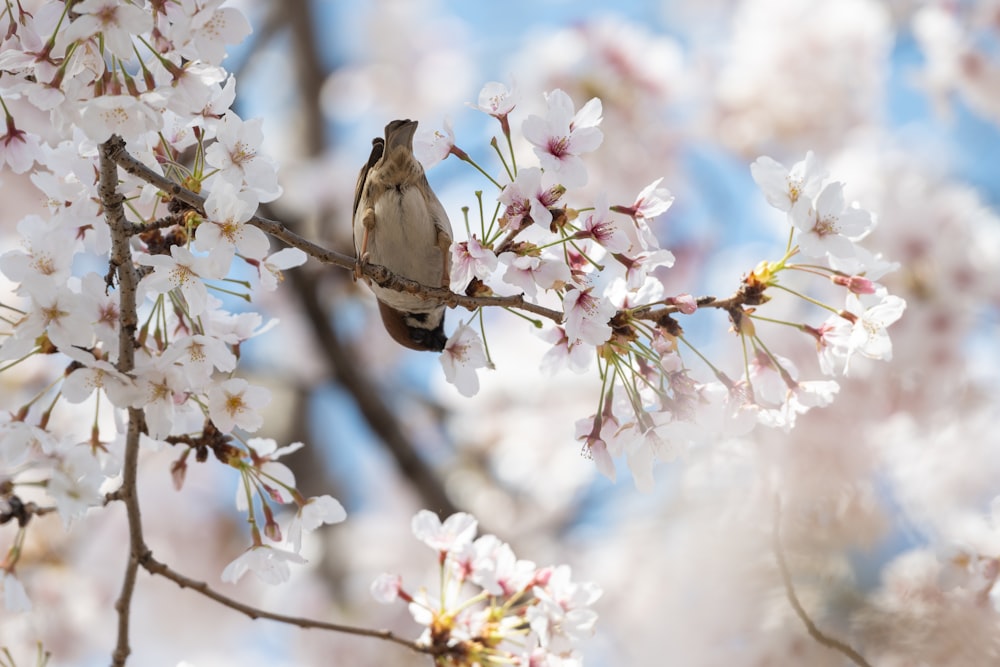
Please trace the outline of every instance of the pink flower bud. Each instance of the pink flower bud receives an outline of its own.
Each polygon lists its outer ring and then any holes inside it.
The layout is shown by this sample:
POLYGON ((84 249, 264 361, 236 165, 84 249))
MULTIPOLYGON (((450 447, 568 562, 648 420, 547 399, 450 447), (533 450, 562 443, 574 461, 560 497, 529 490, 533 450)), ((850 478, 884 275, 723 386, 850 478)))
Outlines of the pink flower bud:
POLYGON ((855 294, 875 294, 875 284, 870 280, 861 276, 845 276, 835 275, 830 279, 836 284, 847 287, 849 291, 855 294))

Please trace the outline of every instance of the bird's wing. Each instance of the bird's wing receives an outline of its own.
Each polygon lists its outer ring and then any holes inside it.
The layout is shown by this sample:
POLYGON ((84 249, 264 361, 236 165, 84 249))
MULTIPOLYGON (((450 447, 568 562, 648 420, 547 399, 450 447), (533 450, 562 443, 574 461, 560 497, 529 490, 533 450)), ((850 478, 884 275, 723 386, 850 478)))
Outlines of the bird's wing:
POLYGON ((377 137, 372 140, 372 149, 369 157, 367 161, 360 170, 356 186, 352 211, 352 220, 356 217, 361 198, 363 193, 368 174, 373 167, 381 158, 383 154, 385 141, 382 137, 377 137))
POLYGON ((453 239, 451 224, 445 209, 439 200, 427 184, 425 179, 425 188, 427 208, 433 220, 437 233, 437 244, 441 251, 443 268, 441 286, 448 287, 450 283, 450 276, 451 254, 450 249, 453 239))

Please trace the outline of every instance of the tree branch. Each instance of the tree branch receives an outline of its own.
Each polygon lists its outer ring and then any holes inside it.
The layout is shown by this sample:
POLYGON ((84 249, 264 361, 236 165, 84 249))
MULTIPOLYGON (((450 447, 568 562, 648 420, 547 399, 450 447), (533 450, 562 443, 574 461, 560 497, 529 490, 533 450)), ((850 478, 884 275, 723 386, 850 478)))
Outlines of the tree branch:
MULTIPOLYGON (((451 308, 461 306, 471 310, 481 307, 497 306, 522 310, 561 323, 564 313, 525 301, 523 295, 480 297, 461 295, 442 287, 430 287, 394 274, 385 267, 374 264, 365 264, 362 268, 362 273, 378 285, 385 288, 408 293, 443 304, 451 308)), ((165 193, 204 214, 205 198, 187 189, 154 171, 128 153, 123 140, 114 136, 109 142, 111 146, 109 156, 129 174, 158 187, 165 193)), ((248 222, 272 236, 322 262, 354 271, 356 264, 355 258, 339 252, 327 249, 296 234, 279 222, 259 216, 253 216, 248 222)))
POLYGON ((780 498, 776 498, 774 517, 773 540, 773 548, 781 575, 787 599, 795 612, 805 626, 808 633, 813 639, 822 645, 841 653, 860 667, 871 667, 864 657, 849 645, 825 634, 813 622, 799 600, 796 594, 781 543, 780 534, 780 521, 781 513, 780 498))
POLYGON ((305 629, 317 629, 380 639, 395 643, 419 653, 435 655, 437 651, 432 647, 419 645, 412 641, 402 638, 387 630, 376 630, 269 612, 235 600, 212 589, 207 583, 184 576, 163 563, 156 560, 148 551, 141 560, 142 567, 151 574, 161 576, 174 582, 182 588, 190 589, 220 604, 243 614, 254 620, 265 619, 296 626, 305 629))
MULTIPOLYGON (((112 238, 111 267, 117 276, 119 292, 119 344, 117 370, 126 375, 135 368, 135 334, 138 321, 136 293, 138 279, 131 255, 130 242, 130 223, 126 220, 122 196, 118 190, 118 168, 112 157, 116 137, 100 146, 99 191, 112 238)), ((130 553, 120 593, 115 605, 118 616, 118 628, 116 645, 112 655, 112 667, 124 667, 130 652, 129 637, 130 611, 140 559, 146 550, 142 530, 141 516, 137 493, 137 471, 140 434, 143 422, 143 411, 137 408, 129 408, 121 486, 116 496, 125 503, 128 526, 130 553)))
MULTIPOLYGON (((508 296, 470 296, 456 293, 445 287, 431 287, 395 274, 384 266, 368 263, 362 266, 362 274, 381 287, 407 293, 454 308, 460 306, 473 310, 482 307, 501 307, 528 312, 561 324, 564 318, 564 313, 525 300, 523 294, 508 296)), ((111 158, 128 173, 159 188, 166 194, 204 214, 204 203, 206 198, 157 173, 128 153, 124 141, 117 136, 109 140, 111 158)), ((278 221, 255 215, 247 222, 290 246, 301 250, 318 261, 354 271, 357 264, 355 258, 323 247, 300 236, 278 221)), ((713 308, 731 312, 746 306, 758 305, 767 301, 761 286, 752 286, 745 283, 732 295, 724 299, 708 296, 697 298, 697 308, 713 308)), ((655 321, 682 311, 679 305, 665 305, 660 307, 637 308, 628 314, 630 318, 655 321)))

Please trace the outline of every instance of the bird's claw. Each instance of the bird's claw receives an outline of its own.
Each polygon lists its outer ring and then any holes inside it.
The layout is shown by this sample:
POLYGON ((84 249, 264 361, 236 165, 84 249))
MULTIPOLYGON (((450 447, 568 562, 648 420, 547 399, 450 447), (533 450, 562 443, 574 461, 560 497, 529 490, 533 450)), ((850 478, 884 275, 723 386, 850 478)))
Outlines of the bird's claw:
POLYGON ((358 257, 355 264, 354 271, 354 280, 356 281, 362 278, 364 266, 368 263, 369 257, 369 253, 367 249, 371 230, 374 228, 376 220, 374 208, 369 207, 365 211, 362 217, 362 223, 364 227, 364 233, 361 247, 358 251, 358 257))
POLYGON ((366 252, 356 259, 353 275, 354 281, 356 281, 362 278, 364 273, 364 267, 369 263, 369 253, 366 252))

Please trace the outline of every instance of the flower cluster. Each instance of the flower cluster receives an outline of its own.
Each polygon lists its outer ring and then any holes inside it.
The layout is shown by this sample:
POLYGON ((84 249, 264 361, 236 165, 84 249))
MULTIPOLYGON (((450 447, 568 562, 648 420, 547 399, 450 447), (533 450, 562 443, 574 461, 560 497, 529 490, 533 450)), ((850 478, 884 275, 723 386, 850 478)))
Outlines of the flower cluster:
MULTIPOLYGON (((236 505, 238 510, 248 513, 252 534, 252 545, 226 567, 222 574, 222 580, 236 583, 246 571, 251 571, 266 583, 277 584, 287 581, 290 575, 290 564, 307 562, 301 555, 303 531, 313 531, 321 525, 342 522, 347 515, 340 502, 328 495, 305 499, 296 489, 294 476, 291 470, 276 459, 302 448, 302 442, 279 448, 272 439, 252 438, 242 447, 227 447, 224 455, 229 464, 240 471, 242 482, 237 492, 236 505), (294 502, 298 510, 283 532, 271 507, 272 503, 288 504, 294 502), (264 520, 263 532, 260 529, 256 512, 257 505, 264 520), (291 547, 291 551, 282 547, 283 544, 291 547)), ((176 463, 173 468, 175 475, 180 468, 176 463)))
MULTIPOLYGON (((843 183, 827 180, 812 153, 789 169, 765 156, 750 167, 768 202, 786 214, 791 232, 782 258, 758 263, 731 297, 695 299, 689 294, 667 294, 661 277, 676 261, 671 251, 661 246, 651 221, 668 211, 674 198, 658 178, 640 191, 631 204, 610 204, 605 194, 576 203, 579 187, 588 181, 584 156, 600 146, 601 100, 593 98, 577 111, 567 93, 557 89, 547 94, 545 115, 529 115, 522 123, 522 135, 532 147, 538 164, 519 167, 509 120, 519 101, 518 92, 495 82, 483 88, 477 108, 499 120, 508 151, 492 140, 503 171, 496 179, 456 146, 450 127, 421 144, 425 165, 452 155, 475 166, 497 189, 494 217, 481 216, 479 229, 452 246, 451 289, 474 296, 520 294, 529 301, 562 311, 560 322, 542 334, 552 345, 541 366, 584 372, 596 364, 602 386, 596 413, 577 423, 577 437, 603 474, 615 478, 615 457, 624 456, 639 488, 651 487, 654 461, 672 459, 698 443, 722 435, 744 433, 758 423, 789 429, 806 410, 830 403, 840 387, 832 380, 800 379, 793 361, 769 349, 754 322, 766 321, 800 330, 815 340, 823 374, 846 373, 854 356, 889 360, 892 346, 885 329, 900 317, 906 304, 874 281, 896 267, 858 245, 875 224, 871 213, 845 201, 843 183), (733 377, 686 338, 680 319, 707 307, 725 311, 742 343, 742 377, 733 377), (790 322, 764 316, 760 311, 778 289, 833 313, 820 324, 790 322), (843 291, 843 305, 832 306, 796 290, 781 279, 789 271, 819 278, 843 291), (698 357, 700 369, 688 366, 688 351, 698 357)), ((461 324, 442 357, 447 379, 468 396, 478 390, 477 370, 492 365, 481 337, 466 324, 461 324)))
MULTIPOLYGON (((0 417, 0 492, 8 504, 37 495, 40 509, 54 507, 66 524, 104 502, 121 475, 125 416, 130 409, 141 410, 141 428, 147 448, 166 445, 183 449, 172 471, 179 487, 189 455, 203 462, 209 453, 240 470, 244 482, 243 509, 250 513, 253 546, 224 573, 232 581, 249 567, 270 582, 287 578, 287 561, 300 560, 301 532, 343 518, 343 509, 330 497, 307 499, 298 494, 273 442, 245 439, 262 426, 261 410, 270 400, 270 392, 235 375, 242 344, 270 326, 255 312, 234 313, 232 304, 276 288, 283 270, 305 262, 305 253, 292 248, 271 253, 267 236, 248 222, 260 203, 280 195, 275 163, 260 150, 263 137, 260 121, 244 121, 231 110, 235 82, 220 65, 227 45, 241 41, 250 31, 243 14, 219 0, 151 3, 87 0, 8 6, 0 62, 0 99, 7 127, 0 144, 0 161, 17 173, 27 172, 48 206, 46 215, 28 215, 17 224, 22 247, 0 254, 0 272, 14 287, 0 298, 3 315, 0 371, 43 366, 52 378, 0 417), (110 140, 119 141, 157 172, 197 191, 209 191, 203 214, 115 170, 111 184, 100 183, 99 156, 107 156, 110 140), (282 537, 268 502, 295 502, 299 511, 286 533, 294 549, 287 558, 263 544, 282 537), (135 319, 123 332, 125 287, 122 270, 137 276, 135 319), (126 221, 113 235, 104 185, 123 197, 126 221), (249 497, 260 497, 263 536, 249 497)), ((19 555, 12 551, 1 569, 12 575, 19 555)))
POLYGON ((371 588, 375 598, 383 603, 406 602, 415 621, 426 628, 418 643, 428 648, 438 665, 515 665, 523 667, 549 665, 568 667, 583 664, 573 646, 592 634, 597 615, 590 607, 602 593, 593 583, 572 581, 570 566, 537 567, 535 563, 517 558, 508 544, 491 535, 476 537, 477 521, 466 513, 455 513, 443 522, 432 512, 423 509, 412 520, 413 534, 438 554, 440 583, 434 595, 422 587, 418 590, 408 589, 399 575, 385 573, 374 581, 371 588))

